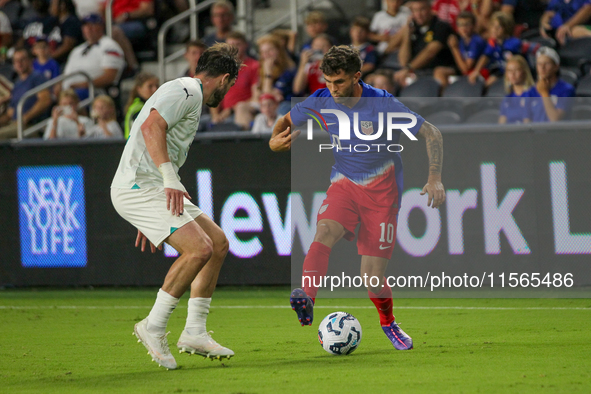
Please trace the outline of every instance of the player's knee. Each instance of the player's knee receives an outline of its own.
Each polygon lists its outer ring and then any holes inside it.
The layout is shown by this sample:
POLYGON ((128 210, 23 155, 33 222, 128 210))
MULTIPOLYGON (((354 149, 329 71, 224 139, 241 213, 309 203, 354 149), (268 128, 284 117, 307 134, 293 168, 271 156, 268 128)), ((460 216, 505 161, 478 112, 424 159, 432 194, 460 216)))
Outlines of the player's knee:
POLYGON ((334 243, 334 242, 338 237, 338 236, 333 229, 329 226, 324 224, 320 224, 317 228, 314 241, 316 242, 320 242, 325 244, 330 243, 334 243))
POLYGON ((215 239, 213 245, 213 253, 218 256, 225 257, 229 250, 229 242, 226 236, 223 233, 215 239))
POLYGON ((210 238, 207 237, 200 240, 187 252, 189 259, 193 261, 198 264, 202 265, 206 263, 211 257, 213 253, 213 244, 210 238))

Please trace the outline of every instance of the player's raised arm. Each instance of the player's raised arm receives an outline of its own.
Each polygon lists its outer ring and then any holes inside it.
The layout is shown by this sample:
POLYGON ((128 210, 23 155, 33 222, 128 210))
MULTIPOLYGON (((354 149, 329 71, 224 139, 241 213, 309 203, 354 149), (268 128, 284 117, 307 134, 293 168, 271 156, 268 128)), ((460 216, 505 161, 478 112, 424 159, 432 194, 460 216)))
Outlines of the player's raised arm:
POLYGON ((144 138, 147 150, 163 178, 168 210, 174 215, 178 216, 182 214, 184 206, 183 197, 191 198, 184 187, 178 179, 169 157, 167 148, 166 133, 168 126, 164 118, 159 114, 157 110, 153 109, 148 117, 141 126, 140 128, 144 138))
POLYGON ((445 190, 441 181, 441 177, 443 158, 443 142, 441 132, 433 125, 425 121, 419 130, 418 136, 426 140, 426 145, 429 161, 429 171, 428 182, 423 188, 421 195, 428 194, 428 206, 435 208, 439 207, 445 200, 445 190))
POLYGON ((280 118, 276 123, 273 130, 272 136, 269 142, 269 145, 272 150, 277 152, 290 150, 292 141, 300 134, 300 130, 297 130, 292 133, 291 130, 291 117, 289 111, 287 114, 280 118))

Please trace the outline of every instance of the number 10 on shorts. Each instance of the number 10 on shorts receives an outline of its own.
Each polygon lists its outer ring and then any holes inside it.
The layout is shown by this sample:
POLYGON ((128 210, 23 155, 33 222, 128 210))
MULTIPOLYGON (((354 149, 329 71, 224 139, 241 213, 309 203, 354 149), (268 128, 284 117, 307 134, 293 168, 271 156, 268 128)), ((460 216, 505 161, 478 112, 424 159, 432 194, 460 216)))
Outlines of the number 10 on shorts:
POLYGON ((395 229, 394 230, 394 225, 390 223, 387 223, 387 227, 385 222, 381 223, 380 222, 381 232, 381 236, 379 240, 379 242, 385 242, 392 243, 394 239, 395 229))

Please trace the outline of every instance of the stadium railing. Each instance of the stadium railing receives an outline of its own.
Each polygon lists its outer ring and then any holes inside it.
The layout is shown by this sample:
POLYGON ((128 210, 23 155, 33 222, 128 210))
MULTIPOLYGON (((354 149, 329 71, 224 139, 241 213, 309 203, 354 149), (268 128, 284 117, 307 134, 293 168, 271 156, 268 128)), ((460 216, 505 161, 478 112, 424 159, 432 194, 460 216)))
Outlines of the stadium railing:
POLYGON ((51 118, 46 119, 23 130, 23 107, 26 100, 30 97, 37 94, 41 91, 52 87, 66 79, 76 75, 81 75, 88 81, 89 87, 89 97, 83 100, 78 104, 78 108, 82 108, 90 104, 94 101, 95 93, 94 85, 91 78, 87 73, 80 71, 61 75, 42 84, 28 91, 22 96, 17 105, 16 112, 17 110, 17 138, 20 142, 25 137, 35 132, 44 128, 51 118))
POLYGON ((194 5, 194 0, 191 0, 192 3, 189 9, 164 22, 160 28, 158 34, 158 57, 159 77, 161 82, 167 81, 166 76, 165 65, 181 57, 185 52, 184 48, 177 51, 165 57, 166 49, 166 34, 171 27, 177 23, 188 18, 192 18, 190 22, 196 26, 190 28, 190 36, 192 40, 197 39, 197 15, 210 7, 217 0, 208 0, 203 2, 198 5, 194 5))

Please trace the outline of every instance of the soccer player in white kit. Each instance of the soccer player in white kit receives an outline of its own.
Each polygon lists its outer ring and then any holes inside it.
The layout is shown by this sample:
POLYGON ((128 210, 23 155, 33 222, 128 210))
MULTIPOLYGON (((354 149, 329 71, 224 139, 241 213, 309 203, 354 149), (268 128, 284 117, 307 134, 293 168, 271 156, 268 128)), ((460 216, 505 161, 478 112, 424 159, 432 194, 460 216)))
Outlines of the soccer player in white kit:
POLYGON ((177 364, 170 351, 167 340, 166 325, 181 296, 190 286, 190 295, 186 325, 177 344, 180 351, 219 359, 232 357, 235 353, 214 341, 206 330, 206 320, 219 273, 228 249, 228 242, 222 230, 196 206, 190 202, 191 198, 180 181, 178 170, 184 163, 198 126, 203 104, 216 108, 236 80, 241 64, 235 48, 226 44, 216 44, 204 52, 197 65, 194 78, 184 77, 163 84, 146 103, 135 121, 111 186, 111 196, 114 207, 120 215, 138 229, 136 247, 141 243, 143 252, 147 238, 153 253, 164 241, 174 247, 181 255, 169 269, 149 316, 134 326, 134 333, 156 363, 170 369, 175 369, 177 364))

